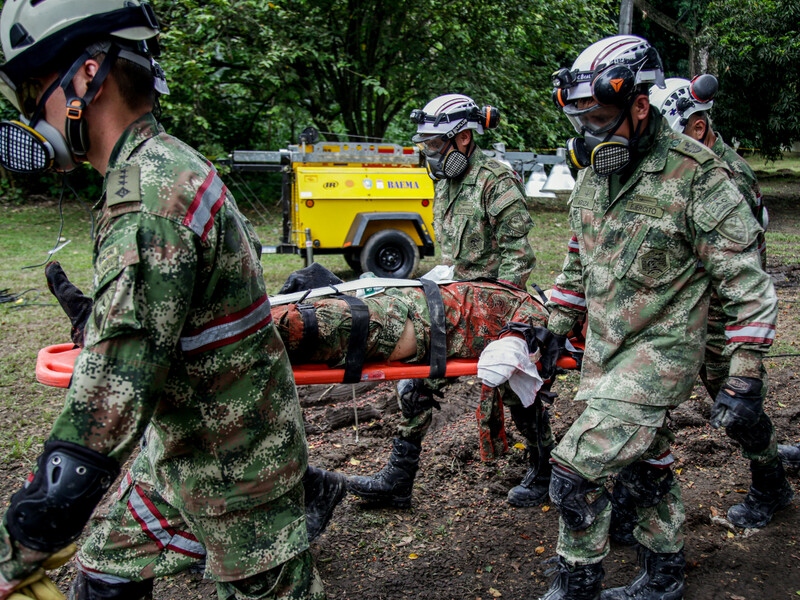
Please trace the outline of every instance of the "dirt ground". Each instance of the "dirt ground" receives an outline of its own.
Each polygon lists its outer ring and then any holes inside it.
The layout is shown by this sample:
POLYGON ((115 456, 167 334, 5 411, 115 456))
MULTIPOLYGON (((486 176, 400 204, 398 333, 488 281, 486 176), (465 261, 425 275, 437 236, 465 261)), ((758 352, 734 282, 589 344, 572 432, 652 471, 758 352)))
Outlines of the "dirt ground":
MULTIPOLYGON (((479 387, 475 379, 463 378, 449 389, 425 442, 411 510, 366 508, 350 496, 340 504, 327 531, 312 545, 330 599, 372 600, 402 598, 486 600, 493 598, 538 598, 550 585, 544 561, 555 554, 558 530, 557 511, 548 505, 531 509, 515 509, 506 503, 506 491, 518 483, 526 469, 520 438, 506 415, 511 453, 492 463, 479 462, 475 416, 479 387)), ((763 530, 731 530, 711 519, 743 499, 749 484, 748 465, 732 442, 706 424, 711 403, 703 387, 697 386, 691 399, 672 413, 670 423, 675 435, 676 474, 682 485, 686 512, 687 599, 771 600, 800 596, 800 495, 763 530)), ((301 387, 312 464, 350 474, 374 474, 386 463, 398 418, 391 382, 371 386, 301 387), (379 418, 354 422, 356 409, 363 414, 379 412, 379 418), (352 415, 349 426, 329 429, 332 416, 344 422, 352 415)), ((800 402, 798 398, 800 356, 769 357, 770 392, 767 407, 781 441, 800 442, 800 402)), ((799 264, 780 264, 772 259, 768 267, 775 279, 780 302, 779 341, 800 340, 799 264)), ((798 231, 798 185, 772 186, 772 196, 767 197, 772 217, 771 231, 798 231)), ((213 586, 196 574, 185 574, 157 583, 156 599, 215 598, 213 586)), ((583 407, 572 400, 579 379, 573 372, 558 382, 554 389, 560 394, 550 412, 557 440, 583 407)), ((634 548, 614 547, 605 562, 607 587, 629 583, 637 571, 634 548)), ((65 570, 58 575, 62 587, 72 575, 65 570)))

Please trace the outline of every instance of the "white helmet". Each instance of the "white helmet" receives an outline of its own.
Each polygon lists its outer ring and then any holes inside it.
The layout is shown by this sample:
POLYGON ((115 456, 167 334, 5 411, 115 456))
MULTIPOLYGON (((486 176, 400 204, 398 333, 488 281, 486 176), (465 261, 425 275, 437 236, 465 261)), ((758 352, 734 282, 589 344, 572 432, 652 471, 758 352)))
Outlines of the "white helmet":
POLYGON ((553 97, 556 104, 561 108, 581 98, 594 98, 602 104, 624 105, 640 85, 653 83, 663 88, 664 82, 663 68, 658 52, 645 39, 631 35, 617 35, 596 42, 583 51, 574 62, 571 69, 561 69, 553 74, 553 97))
POLYGON ((682 78, 670 78, 666 80, 666 87, 662 89, 654 87, 650 91, 650 102, 663 116, 674 131, 683 133, 690 116, 696 112, 707 111, 712 108, 714 97, 718 89, 718 82, 715 76, 707 73, 696 77, 690 81, 682 78))
POLYGON ((416 109, 412 111, 410 117, 413 122, 417 124, 417 134, 412 138, 413 142, 417 143, 436 135, 452 138, 458 133, 466 129, 474 129, 478 134, 482 134, 484 130, 496 127, 499 121, 499 113, 496 108, 487 106, 482 109, 469 97, 461 94, 447 94, 436 98, 428 103, 422 110, 416 109))

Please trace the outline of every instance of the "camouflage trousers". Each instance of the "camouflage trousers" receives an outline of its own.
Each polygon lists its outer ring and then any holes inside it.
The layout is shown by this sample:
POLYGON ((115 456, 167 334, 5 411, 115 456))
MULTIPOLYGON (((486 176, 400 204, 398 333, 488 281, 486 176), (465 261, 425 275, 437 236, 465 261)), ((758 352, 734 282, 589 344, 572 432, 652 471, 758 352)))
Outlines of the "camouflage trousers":
MULTIPOLYGON (((667 407, 648 406, 603 399, 592 398, 551 454, 554 461, 602 487, 608 478, 636 461, 656 462, 669 455, 669 444, 675 437, 665 426, 667 407)), ((651 507, 637 507, 638 522, 633 536, 644 546, 657 553, 673 553, 681 549, 684 543, 683 528, 685 513, 678 484, 676 480, 656 505, 651 507)), ((572 564, 590 564, 600 562, 609 552, 608 536, 612 508, 610 502, 597 516, 588 528, 578 531, 569 529, 560 518, 557 553, 572 564)))
POLYGON ((107 515, 95 524, 77 556, 79 568, 89 577, 113 584, 135 582, 172 575, 193 567, 204 569, 205 577, 215 581, 219 598, 255 599, 322 600, 326 597, 308 545, 304 514, 303 487, 300 483, 288 494, 255 509, 236 511, 213 517, 181 513, 158 493, 140 456, 121 482, 116 498, 107 515))

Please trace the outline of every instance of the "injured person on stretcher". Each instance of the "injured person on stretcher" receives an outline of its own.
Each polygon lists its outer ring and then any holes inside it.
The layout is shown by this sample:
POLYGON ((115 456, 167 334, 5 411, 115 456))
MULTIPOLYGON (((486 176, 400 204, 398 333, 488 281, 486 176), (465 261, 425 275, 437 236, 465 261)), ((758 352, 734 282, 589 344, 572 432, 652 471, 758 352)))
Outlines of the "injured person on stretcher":
MULTIPOLYGON (((532 327, 545 327, 548 314, 542 303, 525 291, 505 284, 487 281, 460 281, 438 285, 443 312, 446 341, 446 358, 477 358, 488 343, 496 339, 501 329, 510 321, 523 323, 532 327)), ((427 362, 430 357, 432 321, 429 298, 421 285, 417 287, 396 287, 362 300, 368 312, 366 342, 363 346, 364 360, 427 362)), ((272 317, 293 364, 324 362, 332 366, 344 366, 353 332, 354 320, 350 303, 340 295, 310 300, 307 304, 301 303, 272 306, 272 317)))

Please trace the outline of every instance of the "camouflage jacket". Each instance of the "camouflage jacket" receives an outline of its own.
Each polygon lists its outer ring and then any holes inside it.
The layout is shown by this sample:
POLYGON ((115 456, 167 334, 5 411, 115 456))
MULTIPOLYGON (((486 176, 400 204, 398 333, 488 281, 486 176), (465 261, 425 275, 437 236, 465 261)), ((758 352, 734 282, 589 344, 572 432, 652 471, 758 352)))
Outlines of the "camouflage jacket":
POLYGON ((440 244, 444 264, 455 264, 455 279, 464 280, 485 277, 501 279, 523 288, 535 264, 535 256, 527 237, 533 225, 528 212, 522 187, 507 167, 488 157, 477 147, 471 156, 469 169, 463 178, 438 181, 435 188, 434 213, 434 224, 437 240, 440 244))
POLYGON ((300 481, 308 460, 301 413, 288 358, 272 321, 260 263, 261 243, 212 166, 192 149, 164 132, 151 114, 130 125, 115 147, 109 161, 94 253, 93 311, 86 328, 85 347, 77 359, 65 406, 50 437, 83 445, 123 462, 146 430, 146 451, 159 492, 173 505, 190 513, 212 515, 255 506, 283 495, 300 481))
POLYGON ((722 137, 718 132, 714 132, 716 140, 711 149, 726 165, 730 170, 733 181, 752 211, 754 216, 764 231, 759 234, 759 248, 762 259, 762 266, 766 267, 766 241, 764 233, 767 229, 768 221, 767 209, 763 204, 762 194, 756 177, 751 167, 735 150, 725 143, 722 137))
POLYGON ((562 272, 558 277, 548 307, 552 309, 548 327, 556 333, 567 334, 577 319, 587 313, 588 329, 580 389, 575 399, 604 398, 657 406, 673 406, 687 399, 703 360, 710 285, 717 289, 728 316, 726 353, 731 355, 730 375, 760 377, 761 358, 774 339, 777 298, 771 281, 761 267, 756 239, 761 229, 731 181, 728 172, 707 147, 673 131, 663 122, 657 132, 653 146, 613 199, 609 195, 609 182, 588 169, 582 170, 570 199, 569 223, 573 232, 562 272))

